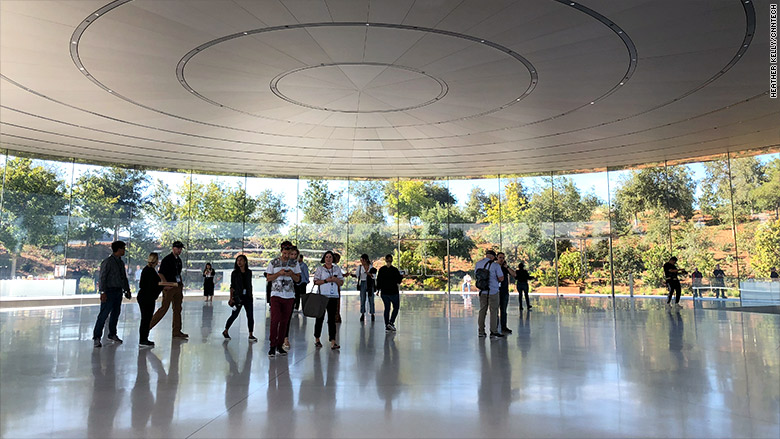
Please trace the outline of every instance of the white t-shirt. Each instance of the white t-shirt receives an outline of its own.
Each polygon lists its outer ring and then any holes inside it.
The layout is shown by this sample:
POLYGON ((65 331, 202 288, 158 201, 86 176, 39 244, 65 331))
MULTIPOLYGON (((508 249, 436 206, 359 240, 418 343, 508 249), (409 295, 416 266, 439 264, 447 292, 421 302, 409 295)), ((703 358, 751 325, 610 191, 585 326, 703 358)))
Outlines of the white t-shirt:
MULTIPOLYGON (((275 279, 272 284, 271 296, 276 296, 285 299, 294 299, 295 295, 294 288, 294 282, 291 276, 283 275, 275 279)), ((294 273, 301 274, 299 263, 295 260, 282 261, 281 258, 276 258, 270 262, 266 270, 269 275, 274 274, 288 268, 294 273)))
MULTIPOLYGON (((314 280, 324 280, 335 275, 339 279, 343 279, 343 273, 337 265, 333 264, 329 270, 323 266, 318 267, 314 275, 314 280)), ((338 286, 334 281, 320 285, 319 288, 320 294, 330 298, 339 298, 338 290, 338 286)))

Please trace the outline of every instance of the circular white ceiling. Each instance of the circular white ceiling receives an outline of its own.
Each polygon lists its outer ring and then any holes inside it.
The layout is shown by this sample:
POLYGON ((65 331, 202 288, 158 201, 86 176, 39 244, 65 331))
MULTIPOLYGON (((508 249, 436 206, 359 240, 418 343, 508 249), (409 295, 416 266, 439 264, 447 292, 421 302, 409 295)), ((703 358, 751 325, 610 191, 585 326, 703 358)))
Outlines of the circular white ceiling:
POLYGON ((376 1, 177 1, 138 0, 61 2, 0 1, 0 142, 7 149, 134 165, 257 174, 350 177, 406 177, 467 176, 572 170, 653 162, 780 145, 778 100, 768 97, 768 2, 739 0, 713 2, 603 1, 568 2, 555 0, 478 2, 376 1))

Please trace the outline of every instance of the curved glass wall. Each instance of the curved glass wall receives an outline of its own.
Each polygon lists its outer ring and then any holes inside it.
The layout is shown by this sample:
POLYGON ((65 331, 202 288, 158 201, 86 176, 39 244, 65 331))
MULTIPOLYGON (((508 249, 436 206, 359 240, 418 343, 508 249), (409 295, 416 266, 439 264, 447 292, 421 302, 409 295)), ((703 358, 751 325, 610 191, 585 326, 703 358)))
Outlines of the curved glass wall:
MULTIPOLYGON (((236 254, 245 253, 258 272, 257 287, 264 282, 260 274, 285 238, 297 244, 312 270, 326 248, 341 253, 344 271, 354 271, 363 252, 380 268, 384 254, 395 254, 395 264, 407 273, 403 290, 474 293, 475 287, 462 281, 488 248, 504 251, 511 266, 523 261, 535 277, 533 291, 554 294, 665 294, 661 265, 673 253, 683 268, 703 273, 700 282, 687 277, 684 286, 705 296, 723 293, 731 297, 769 285, 771 269, 780 265, 780 154, 777 150, 721 155, 696 160, 654 163, 634 167, 529 175, 503 175, 480 178, 360 180, 313 177, 278 178, 243 175, 212 175, 186 170, 151 170, 5 152, 0 157, 0 294, 2 298, 95 294, 99 262, 110 253, 109 244, 117 238, 129 243, 127 259, 132 284, 151 250, 167 254, 174 239, 184 241, 185 280, 189 294, 201 291, 203 266, 210 262, 217 272, 216 288, 223 291, 236 254)), ((355 289, 354 279, 344 289, 355 289)))

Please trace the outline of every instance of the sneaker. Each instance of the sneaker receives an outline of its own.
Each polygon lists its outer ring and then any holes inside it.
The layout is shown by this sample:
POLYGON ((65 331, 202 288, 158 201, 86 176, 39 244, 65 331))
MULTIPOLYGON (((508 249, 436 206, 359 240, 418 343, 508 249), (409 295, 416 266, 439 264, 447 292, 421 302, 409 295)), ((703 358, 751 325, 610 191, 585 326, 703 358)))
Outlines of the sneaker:
POLYGON ((493 339, 501 338, 505 337, 503 334, 494 332, 491 332, 490 334, 490 338, 493 339))
POLYGON ((392 332, 392 326, 390 324, 386 324, 385 330, 387 331, 385 332, 392 332))
POLYGON ((256 342, 259 340, 254 336, 249 336, 248 338, 249 342, 256 342))
POLYGON ((122 341, 117 335, 109 335, 108 338, 109 339, 116 343, 120 344, 123 343, 123 339, 122 341))
POLYGON ((93 339, 93 347, 96 348, 100 348, 102 347, 102 343, 101 343, 100 339, 93 339))
POLYGON ((278 347, 277 349, 276 347, 277 355, 283 356, 285 356, 287 355, 287 351, 283 348, 282 347, 278 347))
POLYGON ((393 332, 397 331, 396 326, 395 328, 394 323, 393 325, 391 322, 390 327, 393 332))
POLYGON ((371 314, 371 321, 374 322, 375 320, 375 315, 373 314, 371 314))
POLYGON ((174 338, 188 338, 188 334, 182 332, 178 332, 180 333, 174 334, 171 336, 174 338))
POLYGON ((514 332, 511 329, 507 328, 502 328, 502 333, 505 334, 511 334, 514 332))
POLYGON ((152 341, 148 341, 148 340, 146 341, 140 341, 139 343, 139 347, 143 348, 146 347, 154 347, 155 345, 156 344, 152 341))
POLYGON ((268 356, 271 357, 275 357, 276 355, 276 349, 273 347, 271 347, 268 353, 268 356))
POLYGON ((480 333, 478 334, 479 338, 485 338, 486 336, 486 334, 484 333, 480 333))
POLYGON ((363 314, 361 314, 359 321, 362 322, 366 321, 365 320, 365 315, 363 314))

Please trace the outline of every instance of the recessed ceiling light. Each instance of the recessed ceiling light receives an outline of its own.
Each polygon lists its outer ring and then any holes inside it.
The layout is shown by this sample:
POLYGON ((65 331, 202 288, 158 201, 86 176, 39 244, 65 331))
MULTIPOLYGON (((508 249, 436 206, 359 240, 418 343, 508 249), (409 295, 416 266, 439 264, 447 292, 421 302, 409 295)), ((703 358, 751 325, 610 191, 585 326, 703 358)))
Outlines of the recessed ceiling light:
POLYGON ((618 84, 622 86, 624 83, 625 82, 621 82, 618 84))
POLYGON ((109 89, 108 92, 110 93, 114 93, 112 92, 114 91, 109 89))
POLYGON ((594 105, 596 103, 594 102, 590 102, 590 105, 594 105))
POLYGON ((83 71, 84 70, 86 69, 83 67, 78 68, 83 71))
POLYGON ((368 23, 366 23, 366 26, 370 26, 370 24, 368 23))
POLYGON ((77 44, 77 42, 76 41, 72 41, 72 44, 77 44))
POLYGON ((481 43, 484 43, 486 41, 484 40, 480 40, 481 43))
POLYGON ((247 35, 249 33, 247 32, 243 32, 244 35, 247 35))
POLYGON ((93 14, 96 16, 97 16, 101 15, 98 13, 93 14))

